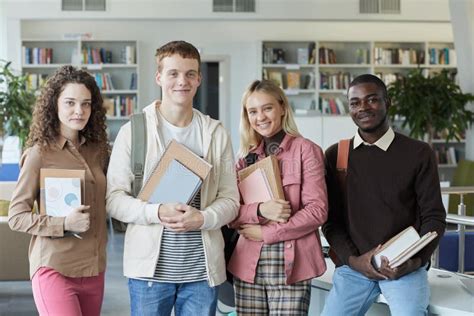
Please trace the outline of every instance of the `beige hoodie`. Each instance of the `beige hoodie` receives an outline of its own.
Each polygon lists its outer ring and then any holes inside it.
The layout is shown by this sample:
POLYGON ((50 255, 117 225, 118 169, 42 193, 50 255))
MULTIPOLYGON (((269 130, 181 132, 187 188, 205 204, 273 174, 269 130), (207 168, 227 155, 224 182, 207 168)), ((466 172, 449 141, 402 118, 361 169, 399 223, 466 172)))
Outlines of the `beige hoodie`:
MULTIPOLYGON (((149 204, 133 197, 131 185, 134 177, 130 166, 131 134, 131 126, 130 121, 120 129, 114 144, 108 170, 107 183, 106 209, 109 215, 121 221, 128 223, 124 245, 124 276, 131 278, 153 277, 159 254, 163 229, 158 216, 158 204, 149 204)), ((233 154, 230 138, 220 122, 195 110, 193 115, 199 115, 203 123, 203 149, 204 159, 213 166, 210 174, 205 180, 201 189, 201 208, 205 223, 201 226, 209 285, 216 286, 224 282, 226 278, 226 270, 224 256, 224 243, 220 228, 230 222, 237 216, 239 204, 239 198, 234 167, 233 154)), ((156 108, 161 102, 157 101, 144 108, 147 124, 147 151, 144 174, 144 184, 163 153, 166 145, 161 143, 158 133, 158 119, 156 115, 156 108)))

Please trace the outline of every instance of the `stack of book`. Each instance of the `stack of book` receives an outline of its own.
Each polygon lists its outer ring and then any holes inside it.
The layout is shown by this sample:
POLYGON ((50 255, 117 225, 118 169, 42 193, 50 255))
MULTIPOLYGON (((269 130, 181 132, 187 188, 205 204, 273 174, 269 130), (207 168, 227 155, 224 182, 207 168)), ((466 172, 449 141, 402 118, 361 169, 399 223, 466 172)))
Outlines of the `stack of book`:
POLYGON ((388 259, 388 263, 391 268, 395 268, 403 264, 431 242, 431 241, 437 237, 437 232, 430 232, 421 237, 419 235, 417 231, 411 226, 410 226, 386 242, 378 252, 373 256, 372 261, 375 267, 380 268, 382 263, 382 255, 388 259))
POLYGON ((238 172, 239 182, 239 189, 242 198, 245 204, 249 204, 259 202, 265 202, 274 199, 285 199, 281 179, 279 164, 277 158, 271 155, 238 172))
POLYGON ((182 203, 189 204, 199 190, 203 182, 207 177, 212 167, 209 163, 178 142, 172 140, 168 145, 160 160, 149 177, 144 184, 138 196, 140 199, 149 203, 182 203))

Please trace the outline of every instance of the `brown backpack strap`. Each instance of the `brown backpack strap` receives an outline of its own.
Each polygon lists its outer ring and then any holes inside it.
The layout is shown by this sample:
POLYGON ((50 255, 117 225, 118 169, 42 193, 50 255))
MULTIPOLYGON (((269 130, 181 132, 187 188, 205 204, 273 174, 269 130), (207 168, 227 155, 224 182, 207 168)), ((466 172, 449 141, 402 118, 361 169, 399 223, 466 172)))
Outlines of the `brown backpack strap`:
MULTIPOLYGON (((340 186, 341 192, 345 193, 346 189, 346 178, 347 174, 349 153, 350 139, 341 139, 338 145, 337 160, 336 164, 338 185, 340 186)), ((342 262, 341 262, 332 248, 330 248, 328 254, 329 256, 336 266, 342 265, 342 262)))
POLYGON ((343 139, 339 141, 338 147, 337 162, 336 167, 338 171, 348 172, 347 171, 349 153, 350 139, 343 139))

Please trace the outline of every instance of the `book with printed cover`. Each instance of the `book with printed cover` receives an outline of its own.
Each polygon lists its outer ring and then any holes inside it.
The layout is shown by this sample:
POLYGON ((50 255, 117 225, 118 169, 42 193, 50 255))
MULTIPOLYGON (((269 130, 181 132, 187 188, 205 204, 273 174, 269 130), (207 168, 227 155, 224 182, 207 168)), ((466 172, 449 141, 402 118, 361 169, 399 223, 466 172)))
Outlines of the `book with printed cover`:
POLYGON ((85 188, 85 170, 58 169, 40 168, 40 214, 59 217, 66 216, 75 208, 83 204, 85 188))

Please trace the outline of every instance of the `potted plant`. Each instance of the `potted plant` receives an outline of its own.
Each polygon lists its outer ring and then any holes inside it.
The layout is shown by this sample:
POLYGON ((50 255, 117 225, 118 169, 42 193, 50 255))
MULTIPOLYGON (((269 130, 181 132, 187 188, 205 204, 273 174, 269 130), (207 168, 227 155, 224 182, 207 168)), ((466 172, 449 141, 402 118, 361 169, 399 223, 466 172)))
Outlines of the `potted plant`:
POLYGON ((450 73, 446 70, 427 76, 423 75, 422 69, 415 69, 406 76, 401 76, 393 83, 388 88, 388 93, 392 103, 389 114, 392 119, 401 118, 402 122, 402 128, 408 128, 411 137, 423 139, 427 136, 427 141, 431 146, 435 133, 443 133, 444 137, 447 141, 454 139, 460 140, 466 131, 474 120, 474 113, 466 107, 469 102, 474 101, 474 95, 462 92, 460 88, 451 77, 450 73))
POLYGON ((24 145, 29 132, 30 125, 32 117, 32 110, 35 100, 35 92, 27 89, 27 77, 22 75, 15 74, 15 72, 10 68, 11 62, 0 61, 0 135, 14 135, 19 137, 21 146, 24 145))

